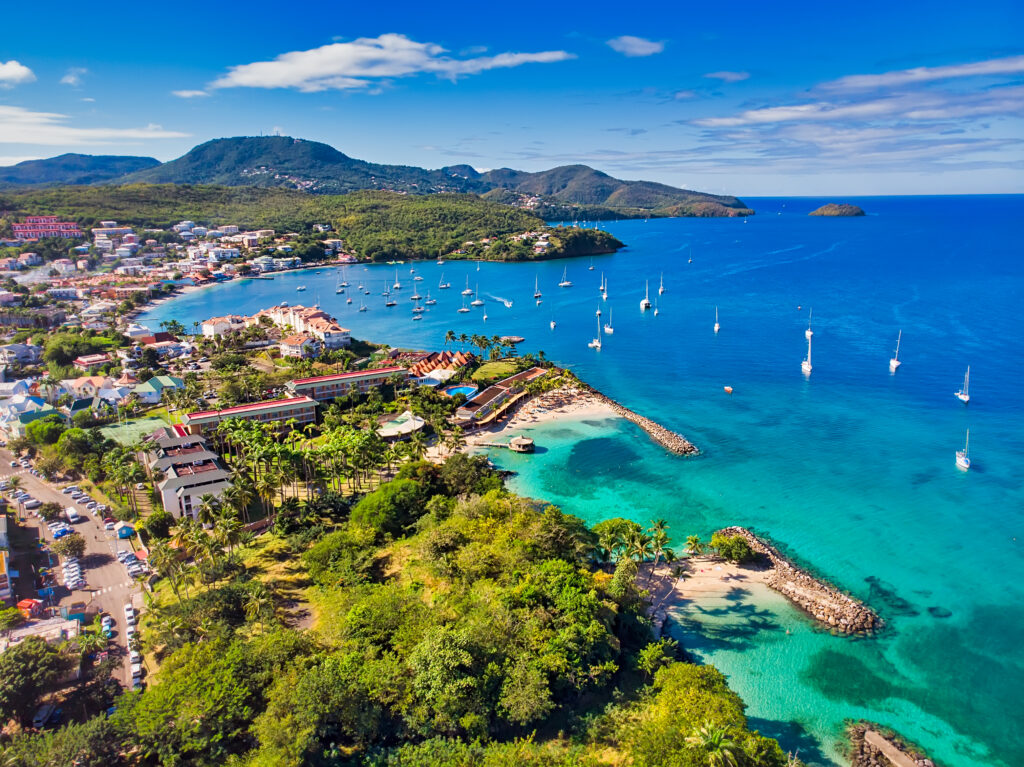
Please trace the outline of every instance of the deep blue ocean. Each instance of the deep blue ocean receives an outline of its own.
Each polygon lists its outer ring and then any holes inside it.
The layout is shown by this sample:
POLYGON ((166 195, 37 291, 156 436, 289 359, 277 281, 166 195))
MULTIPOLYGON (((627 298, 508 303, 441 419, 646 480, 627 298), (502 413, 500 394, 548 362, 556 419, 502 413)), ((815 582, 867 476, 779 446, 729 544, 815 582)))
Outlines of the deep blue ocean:
POLYGON ((843 719, 866 717, 894 728, 948 767, 1024 764, 1024 728, 1019 727, 1024 679, 1024 323, 1024 196, 858 198, 864 218, 813 218, 805 214, 828 200, 749 198, 758 215, 747 219, 638 220, 601 224, 628 245, 616 255, 525 264, 417 262, 415 284, 408 265, 349 268, 348 279, 372 288, 364 314, 335 294, 336 270, 308 271, 218 286, 166 303, 141 319, 152 325, 170 317, 186 323, 225 313, 249 313, 282 301, 323 305, 358 337, 416 348, 441 348, 445 331, 525 336, 524 349, 541 350, 622 403, 686 435, 704 451, 696 460, 671 457, 622 420, 556 422, 532 430, 542 450, 530 457, 495 452, 495 461, 516 471, 514 490, 551 501, 592 522, 611 516, 669 520, 675 540, 738 523, 768 535, 800 561, 872 604, 887 620, 887 629, 874 639, 848 639, 819 630, 779 596, 760 588, 736 589, 715 602, 688 606, 675 615, 672 630, 690 653, 721 668, 747 703, 751 723, 812 764, 837 765, 843 719), (440 300, 420 322, 411 322, 412 286, 440 300), (615 327, 600 352, 589 349, 599 306, 615 327), (806 379, 800 370, 809 308, 813 307, 813 373, 806 379), (488 304, 467 314, 456 313, 467 278, 488 304), (396 271, 404 287, 397 307, 385 309, 380 293, 396 271), (659 316, 638 310, 647 280, 654 300, 662 272, 666 291, 658 300, 659 316), (969 427, 973 467, 964 474, 953 463, 969 427), (971 403, 966 407, 953 396, 971 365, 971 403), (892 375, 887 366, 900 331, 902 367, 892 375), (608 301, 600 301, 601 273, 608 279, 608 301), (544 295, 539 307, 532 298, 535 277, 544 295), (574 287, 557 288, 564 268, 574 287), (441 272, 453 288, 437 290, 441 272), (712 332, 717 305, 722 329, 712 332))

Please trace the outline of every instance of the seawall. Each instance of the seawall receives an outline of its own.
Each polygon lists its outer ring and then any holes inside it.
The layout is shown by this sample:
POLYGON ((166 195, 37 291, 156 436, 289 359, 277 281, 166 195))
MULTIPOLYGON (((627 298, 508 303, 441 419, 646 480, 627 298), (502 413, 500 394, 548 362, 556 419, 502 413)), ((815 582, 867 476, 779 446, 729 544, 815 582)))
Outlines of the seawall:
POLYGON ((593 396, 609 406, 620 416, 634 423, 642 429, 657 443, 670 452, 679 455, 693 456, 699 454, 698 448, 683 436, 664 427, 652 420, 629 409, 587 384, 581 382, 581 386, 590 392, 593 396))
POLYGON ((745 538, 755 552, 765 557, 771 566, 764 583, 782 594, 812 617, 832 630, 846 634, 869 634, 881 628, 884 623, 875 612, 858 600, 846 594, 794 564, 773 547, 743 527, 728 527, 718 531, 725 535, 739 535, 745 538))

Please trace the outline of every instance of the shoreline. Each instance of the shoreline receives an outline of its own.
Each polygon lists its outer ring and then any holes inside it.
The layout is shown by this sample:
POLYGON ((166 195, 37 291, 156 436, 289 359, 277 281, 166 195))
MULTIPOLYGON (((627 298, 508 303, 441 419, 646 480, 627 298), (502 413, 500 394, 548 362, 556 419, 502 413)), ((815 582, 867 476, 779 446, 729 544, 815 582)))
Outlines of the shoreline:
POLYGON ((515 436, 515 432, 565 418, 606 418, 619 417, 615 410, 586 389, 570 386, 564 386, 527 399, 502 421, 466 434, 466 449, 478 449, 486 442, 492 442, 497 438, 515 436))

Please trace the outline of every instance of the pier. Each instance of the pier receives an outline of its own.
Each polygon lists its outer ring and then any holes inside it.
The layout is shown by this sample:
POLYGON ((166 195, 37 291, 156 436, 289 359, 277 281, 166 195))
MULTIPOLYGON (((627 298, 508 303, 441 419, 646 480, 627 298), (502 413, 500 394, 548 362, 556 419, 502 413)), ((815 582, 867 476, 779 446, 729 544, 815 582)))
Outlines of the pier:
POLYGON ((535 444, 533 439, 520 435, 511 438, 509 442, 485 442, 477 443, 479 446, 501 448, 509 449, 514 452, 521 453, 533 453, 535 449, 535 444))
POLYGON ((634 423, 642 429, 657 443, 670 452, 678 455, 691 456, 698 455, 700 451, 697 447, 683 436, 664 427, 654 421, 631 410, 603 394, 587 384, 580 382, 582 386, 596 398, 610 407, 620 416, 634 423))
POLYGON ((740 535, 749 543, 753 551, 767 559, 771 567, 765 582, 772 589, 779 592, 812 617, 830 629, 845 634, 869 634, 881 628, 883 623, 881 619, 875 612, 858 600, 842 592, 796 565, 769 544, 743 527, 727 527, 718 532, 728 536, 740 535))

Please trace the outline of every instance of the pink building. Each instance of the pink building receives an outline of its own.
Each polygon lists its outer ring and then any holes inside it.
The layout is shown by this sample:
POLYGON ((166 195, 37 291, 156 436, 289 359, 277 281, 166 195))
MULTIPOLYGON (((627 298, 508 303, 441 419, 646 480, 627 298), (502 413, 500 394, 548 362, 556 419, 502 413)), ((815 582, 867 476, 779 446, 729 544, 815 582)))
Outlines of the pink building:
POLYGON ((58 220, 59 216, 32 216, 26 218, 24 222, 11 224, 16 237, 23 239, 37 239, 46 237, 75 238, 83 236, 78 224, 74 222, 62 222, 58 220))

